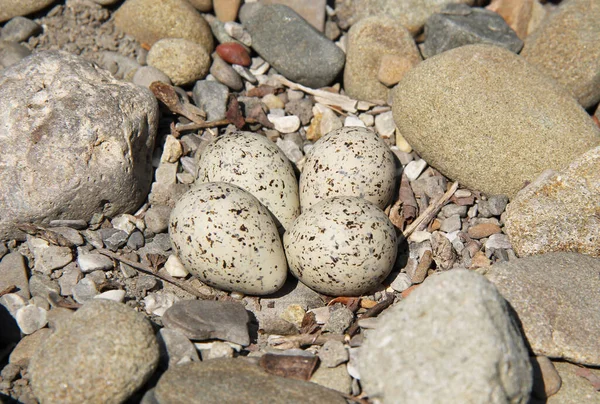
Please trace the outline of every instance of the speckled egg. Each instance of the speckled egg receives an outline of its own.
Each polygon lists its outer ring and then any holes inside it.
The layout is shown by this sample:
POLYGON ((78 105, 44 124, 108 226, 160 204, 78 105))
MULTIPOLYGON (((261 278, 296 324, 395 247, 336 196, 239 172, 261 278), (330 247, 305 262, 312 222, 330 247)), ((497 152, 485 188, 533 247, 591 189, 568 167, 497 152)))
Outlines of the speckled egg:
POLYGON ((316 142, 305 163, 300 179, 300 205, 303 210, 325 199, 337 196, 351 196, 365 199, 384 209, 393 196, 396 178, 396 167, 393 155, 388 146, 374 133, 369 129, 358 127, 345 127, 329 133, 316 142))
POLYGON ((314 290, 327 295, 338 296, 357 296, 367 293, 382 282, 392 270, 397 252, 397 240, 394 226, 382 210, 364 199, 351 197, 335 197, 323 201, 302 212, 284 236, 284 245, 290 270, 295 277, 314 290))
POLYGON ((269 211, 252 195, 236 185, 219 182, 197 185, 180 198, 172 211, 169 226, 169 232, 173 249, 187 270, 200 278, 203 282, 220 289, 254 295, 265 295, 277 291, 285 281, 287 273, 286 259, 277 227, 269 211))
POLYGON ((234 184, 248 191, 270 210, 283 229, 287 229, 300 213, 298 190, 298 183, 292 165, 282 151, 272 142, 262 135, 248 132, 235 132, 218 138, 215 142, 211 143, 203 153, 199 165, 198 182, 226 182, 234 184))

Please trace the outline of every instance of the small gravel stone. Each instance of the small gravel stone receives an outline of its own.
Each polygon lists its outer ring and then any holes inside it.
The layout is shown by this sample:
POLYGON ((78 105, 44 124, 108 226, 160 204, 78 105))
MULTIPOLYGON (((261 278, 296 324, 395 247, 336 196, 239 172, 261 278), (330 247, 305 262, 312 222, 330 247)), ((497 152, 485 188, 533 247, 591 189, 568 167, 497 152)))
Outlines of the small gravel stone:
POLYGON ((219 358, 232 358, 234 354, 234 350, 229 344, 225 342, 216 341, 211 344, 210 349, 202 351, 202 360, 209 360, 219 358))
POLYGON ((34 270, 46 274, 50 274, 53 270, 58 269, 63 267, 72 261, 73 257, 71 249, 67 247, 51 246, 41 250, 40 253, 36 255, 34 270))
POLYGON ((310 381, 333 390, 346 394, 350 394, 352 390, 352 380, 344 364, 342 364, 332 368, 324 366, 320 366, 311 377, 310 381))
POLYGON ((318 353, 319 358, 322 366, 332 368, 337 366, 348 361, 349 359, 349 355, 347 350, 342 342, 338 341, 327 341, 321 348, 318 353))
POLYGON ((427 166, 427 162, 422 159, 417 161, 412 161, 404 167, 404 172, 410 181, 415 181, 419 176, 423 172, 427 166))
POLYGON ((37 35, 42 32, 42 27, 37 23, 25 17, 18 16, 13 18, 6 23, 2 28, 0 39, 9 42, 21 42, 25 41, 31 37, 37 35))
POLYGON ((441 222, 440 230, 447 233, 450 233, 461 229, 462 225, 461 219, 459 215, 452 215, 441 222))
POLYGON ((185 268, 179 259, 176 255, 170 255, 164 265, 165 270, 173 277, 178 277, 185 278, 189 273, 185 268))
POLYGON ((227 101, 229 94, 229 90, 227 86, 215 81, 201 80, 203 81, 197 81, 193 89, 192 95, 195 105, 206 112, 208 122, 224 119, 226 111, 227 101))
POLYGON ((30 299, 30 294, 28 282, 27 266, 26 266, 24 257, 20 253, 14 252, 4 256, 0 262, 0 291, 12 285, 16 286, 18 289, 16 293, 26 299, 30 299))
POLYGON ((64 237, 72 243, 79 246, 84 244, 84 240, 81 234, 76 230, 70 227, 56 227, 51 229, 64 237))
POLYGON ((131 249, 132 250, 136 250, 144 246, 145 242, 143 234, 139 231, 135 230, 129 237, 127 243, 127 247, 131 249))
POLYGON ((40 329, 44 327, 47 323, 47 311, 34 305, 30 304, 19 309, 16 313, 15 318, 19 327, 24 334, 31 334, 40 329))
POLYGON ((231 89, 235 91, 241 91, 244 87, 243 81, 239 75, 228 63, 224 61, 215 53, 213 56, 213 60, 212 64, 210 68, 210 74, 221 83, 225 85, 231 89))
POLYGON ((146 213, 145 217, 144 217, 147 229, 152 232, 156 234, 165 232, 167 229, 169 221, 169 218, 172 208, 168 206, 160 205, 153 205, 146 213))
POLYGON ((412 285, 411 277, 406 273, 402 272, 397 275, 390 285, 392 289, 398 292, 402 292, 407 289, 412 285))
POLYGON ((26 305, 27 303, 25 299, 19 295, 14 293, 10 293, 0 297, 0 304, 2 304, 10 314, 13 317, 15 317, 18 310, 26 305))
POLYGON ((484 217, 500 216, 504 211, 508 203, 508 197, 503 195, 494 195, 485 200, 479 200, 478 205, 479 216, 484 217))
POLYGON ((488 237, 494 234, 501 233, 501 228, 497 225, 493 223, 481 223, 474 226, 471 226, 468 230, 468 236, 474 239, 479 239, 483 238, 488 237))
POLYGON ((78 282, 72 290, 73 299, 77 302, 82 304, 94 298, 98 293, 95 282, 87 277, 78 282))
POLYGON ((77 259, 79 267, 83 273, 89 273, 97 270, 101 270, 105 271, 110 270, 114 268, 114 264, 112 259, 104 255, 98 254, 80 254, 77 259))
POLYGON ((164 73, 160 70, 152 66, 141 66, 135 73, 132 80, 134 84, 148 88, 154 82, 161 82, 170 85, 172 84, 171 79, 164 73))
POLYGON ((67 227, 72 228, 76 230, 83 230, 87 228, 88 227, 88 223, 84 220, 80 220, 74 219, 72 220, 63 219, 59 220, 54 220, 50 221, 49 226, 50 227, 67 227))
POLYGON ((561 378, 558 372, 549 358, 545 356, 533 356, 531 359, 533 370, 534 379, 532 392, 537 398, 544 399, 553 395, 558 392, 561 387, 561 378))
POLYGON ((240 75, 243 79, 252 84, 256 84, 258 83, 258 79, 252 74, 248 68, 240 65, 235 64, 231 66, 235 72, 240 75))
POLYGON ((273 94, 266 94, 261 100, 269 109, 270 110, 277 109, 281 109, 285 108, 285 105, 283 101, 277 95, 273 94))
POLYGON ((68 296, 72 295, 73 289, 78 282, 82 279, 83 275, 79 268, 73 262, 64 268, 61 276, 58 281, 60 288, 60 294, 63 296, 68 296))
POLYGON ((118 230, 124 231, 127 235, 131 234, 136 228, 135 224, 131 222, 129 218, 127 216, 129 215, 119 215, 111 220, 112 227, 118 230))
POLYGON ((350 326, 354 319, 354 315, 346 306, 338 307, 334 306, 333 310, 331 311, 329 319, 322 330, 339 334, 343 334, 346 329, 350 326))
POLYGON ((294 115, 299 117, 302 125, 308 125, 313 117, 313 103, 311 100, 303 98, 299 99, 292 99, 290 96, 290 101, 285 104, 285 112, 291 115, 294 115))
POLYGON ((55 293, 58 295, 60 292, 60 288, 58 284, 47 276, 38 274, 33 274, 29 280, 29 286, 30 292, 32 296, 40 296, 44 298, 48 298, 51 293, 55 293))
POLYGON ((462 218, 466 217, 467 215, 467 211, 468 207, 466 206, 461 206, 456 204, 450 203, 452 204, 445 205, 441 210, 441 215, 444 217, 449 217, 454 215, 458 215, 462 218))
POLYGON ((344 127, 351 127, 353 126, 366 127, 365 123, 359 118, 354 116, 347 116, 344 121, 344 127))
POLYGON ((118 249, 126 244, 129 236, 125 231, 113 229, 113 230, 117 230, 111 234, 108 238, 103 239, 105 246, 110 250, 114 252, 118 250, 118 249))
POLYGON ((177 330, 168 328, 161 328, 157 335, 157 337, 161 350, 161 362, 165 368, 178 365, 192 361, 196 362, 200 361, 197 350, 194 345, 184 334, 177 330))
POLYGON ((117 302, 123 302, 126 294, 125 290, 110 290, 105 292, 104 292, 95 296, 94 295, 94 299, 104 299, 111 300, 117 302))
POLYGON ((274 126, 276 130, 282 133, 290 133, 294 132, 298 130, 300 126, 300 119, 296 116, 292 115, 290 116, 278 117, 268 113, 267 117, 274 126))
POLYGON ((143 300, 145 307, 146 312, 159 316, 163 316, 166 311, 176 302, 180 300, 178 297, 171 293, 149 293, 143 300))
POLYGON ((492 234, 485 243, 485 249, 511 249, 512 246, 506 234, 492 234))
POLYGON ((375 117, 375 127, 379 135, 384 138, 388 138, 392 136, 395 132, 396 126, 394 122, 392 111, 390 111, 380 114, 375 117))

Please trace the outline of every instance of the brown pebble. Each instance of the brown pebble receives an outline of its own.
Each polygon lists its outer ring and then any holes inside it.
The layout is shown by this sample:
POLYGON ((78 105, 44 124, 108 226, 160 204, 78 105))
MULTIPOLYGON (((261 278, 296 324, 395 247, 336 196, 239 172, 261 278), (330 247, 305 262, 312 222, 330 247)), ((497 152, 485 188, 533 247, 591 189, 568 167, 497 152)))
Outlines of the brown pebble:
POLYGON ((251 58, 246 50, 243 46, 234 42, 229 43, 224 43, 217 46, 216 51, 219 56, 225 61, 231 64, 236 64, 241 65, 246 67, 250 66, 251 62, 251 58))
POLYGON ((536 356, 531 358, 532 362, 534 379, 533 389, 532 392, 537 398, 544 399, 557 393, 561 386, 562 382, 561 378, 550 359, 544 356, 536 356))
POLYGON ((491 265, 491 261, 487 258, 484 252, 478 250, 472 258, 472 261, 470 269, 472 269, 484 267, 488 267, 491 265))
POLYGON ((481 223, 468 228, 468 235, 470 238, 477 239, 488 237, 493 234, 501 233, 501 228, 497 225, 493 223, 481 223))
POLYGON ((425 279, 433 261, 432 251, 426 250, 423 255, 418 265, 413 276, 412 275, 411 281, 413 284, 417 284, 422 283, 425 279))

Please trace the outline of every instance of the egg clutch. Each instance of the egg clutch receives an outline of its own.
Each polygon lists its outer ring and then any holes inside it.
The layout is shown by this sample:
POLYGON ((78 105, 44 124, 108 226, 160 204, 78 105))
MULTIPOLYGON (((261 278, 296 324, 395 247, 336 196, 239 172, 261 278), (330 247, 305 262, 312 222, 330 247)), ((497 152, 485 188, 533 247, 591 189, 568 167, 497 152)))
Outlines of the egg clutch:
POLYGON ((372 131, 359 127, 345 127, 329 133, 317 141, 308 155, 298 182, 291 163, 275 144, 262 135, 249 132, 236 132, 220 137, 208 146, 201 156, 198 177, 193 187, 177 201, 170 218, 169 232, 174 250, 186 269, 204 282, 219 289, 253 295, 265 295, 273 293, 283 286, 289 272, 313 290, 328 295, 358 296, 371 291, 384 280, 393 268, 397 251, 396 230, 383 210, 392 199, 395 190, 396 164, 388 146, 372 131))

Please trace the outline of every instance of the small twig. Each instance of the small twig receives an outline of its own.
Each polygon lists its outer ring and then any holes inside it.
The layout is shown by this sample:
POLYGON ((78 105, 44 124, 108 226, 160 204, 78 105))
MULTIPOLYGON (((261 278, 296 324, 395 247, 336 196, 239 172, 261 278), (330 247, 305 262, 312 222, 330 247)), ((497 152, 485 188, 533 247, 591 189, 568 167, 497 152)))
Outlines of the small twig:
POLYGON ((218 127, 227 125, 231 123, 228 119, 222 119, 222 120, 200 123, 178 124, 177 123, 175 127, 177 131, 183 131, 201 129, 218 127))
POLYGON ((373 307, 367 310, 360 318, 355 320, 354 322, 348 330, 347 334, 351 337, 357 332, 360 327, 358 324, 358 320, 372 317, 376 317, 378 315, 387 308, 393 303, 395 298, 393 294, 387 294, 386 298, 373 307))
POLYGON ((32 236, 40 238, 54 245, 65 247, 73 248, 75 245, 69 240, 57 232, 31 223, 23 223, 21 224, 17 224, 17 228, 22 231, 32 236))
POLYGON ((159 278, 174 285, 199 298, 203 300, 213 300, 213 298, 209 296, 203 294, 186 284, 178 281, 168 275, 161 274, 153 272, 151 268, 144 265, 125 258, 117 254, 105 249, 97 249, 96 251, 111 258, 115 259, 124 263, 143 273, 159 278))
POLYGON ((9 285, 9 286, 5 288, 1 291, 0 292, 0 297, 1 297, 5 295, 13 292, 16 291, 17 287, 16 285, 9 285))
POLYGON ((407 227, 403 233, 405 238, 408 239, 413 232, 423 223, 428 223, 447 202, 458 188, 458 182, 454 182, 450 189, 441 197, 433 202, 407 227))
POLYGON ((272 345, 281 345, 287 343, 291 343, 296 344, 300 346, 317 345, 322 345, 328 341, 338 341, 345 342, 345 336, 337 334, 301 334, 297 335, 285 336, 272 337, 272 345))

